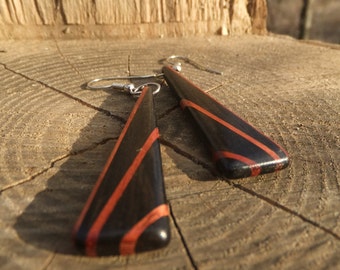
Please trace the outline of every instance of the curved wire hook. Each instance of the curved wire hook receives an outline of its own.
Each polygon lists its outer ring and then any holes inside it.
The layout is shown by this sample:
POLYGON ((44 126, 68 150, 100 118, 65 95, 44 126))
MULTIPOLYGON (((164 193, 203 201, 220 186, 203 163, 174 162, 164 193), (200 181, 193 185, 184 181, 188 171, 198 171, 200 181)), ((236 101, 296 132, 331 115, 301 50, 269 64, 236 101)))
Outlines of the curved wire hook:
POLYGON ((153 95, 155 95, 160 91, 161 87, 162 86, 158 83, 150 82, 143 84, 135 88, 129 92, 132 95, 139 95, 141 94, 144 87, 150 86, 154 86, 156 88, 153 91, 153 95))
MULTIPOLYGON (((133 83, 124 84, 118 83, 111 83, 112 81, 119 80, 147 79, 155 79, 164 77, 164 73, 156 73, 152 74, 145 75, 127 76, 121 76, 109 77, 97 78, 90 81, 86 84, 87 89, 95 90, 102 89, 116 89, 124 91, 129 93, 132 95, 139 95, 145 86, 150 85, 157 88, 153 92, 153 94, 157 94, 160 90, 161 86, 157 83, 151 82, 140 85, 136 87, 133 83), (110 83, 104 84, 102 83, 106 81, 111 81, 110 83)), ((185 56, 177 55, 172 55, 165 59, 165 61, 173 66, 177 71, 181 71, 181 62, 174 62, 175 59, 181 60, 191 65, 200 70, 220 75, 224 74, 219 71, 206 67, 196 62, 185 56)))
POLYGON ((165 61, 172 65, 176 70, 181 71, 181 62, 175 61, 177 62, 173 62, 173 60, 178 59, 190 64, 196 68, 203 71, 209 72, 214 74, 223 75, 223 72, 212 69, 211 69, 196 62, 185 56, 177 55, 172 55, 167 58, 166 59, 165 61))
POLYGON ((131 76, 123 76, 109 77, 97 78, 90 81, 86 84, 86 87, 91 90, 115 89, 130 93, 132 95, 139 95, 144 87, 150 85, 156 87, 152 94, 156 94, 160 91, 161 85, 157 83, 151 82, 146 83, 138 86, 136 86, 132 83, 125 84, 117 83, 101 84, 101 82, 105 81, 126 80, 136 79, 140 79, 159 78, 163 76, 163 74, 149 74, 151 75, 131 76))

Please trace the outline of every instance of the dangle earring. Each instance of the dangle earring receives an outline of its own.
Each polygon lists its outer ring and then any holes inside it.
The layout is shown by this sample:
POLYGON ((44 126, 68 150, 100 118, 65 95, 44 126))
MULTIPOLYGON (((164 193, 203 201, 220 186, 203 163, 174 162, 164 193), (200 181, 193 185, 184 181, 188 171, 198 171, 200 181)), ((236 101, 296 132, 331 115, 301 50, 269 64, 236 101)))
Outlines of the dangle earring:
POLYGON ((158 83, 150 82, 136 87, 132 84, 114 84, 100 85, 106 81, 113 81, 119 79, 155 79, 164 78, 171 89, 177 94, 182 108, 188 111, 207 142, 217 166, 225 177, 232 179, 259 175, 287 168, 289 161, 286 151, 266 136, 210 96, 179 73, 181 66, 179 62, 172 62, 177 59, 184 61, 201 70, 212 73, 221 74, 220 72, 204 67, 186 57, 173 55, 166 59, 169 65, 164 66, 161 73, 142 76, 112 77, 94 79, 87 84, 87 89, 119 89, 139 97, 116 144, 97 181, 74 228, 73 237, 75 244, 83 250, 90 256, 119 254, 124 255, 161 248, 167 245, 170 239, 169 210, 165 196, 161 158, 158 138, 159 134, 154 114, 153 95, 157 93, 161 87, 158 83))
POLYGON ((129 117, 92 191, 75 225, 73 232, 74 244, 89 256, 124 255, 156 249, 166 246, 170 240, 169 209, 166 202, 159 142, 158 140, 159 134, 154 113, 153 94, 157 93, 161 87, 158 83, 147 83, 137 87, 132 84, 121 84, 99 85, 103 81, 121 79, 140 79, 142 76, 133 77, 119 77, 96 79, 87 84, 87 89, 119 89, 139 96, 129 117))
POLYGON ((227 178, 233 179, 254 176, 261 174, 273 172, 287 167, 289 162, 288 156, 285 150, 271 140, 224 106, 180 74, 181 66, 179 62, 172 62, 176 59, 184 61, 194 66, 199 69, 212 73, 221 74, 220 72, 206 68, 186 57, 173 55, 166 60, 170 65, 164 66, 162 70, 165 79, 170 88, 175 91, 180 100, 181 107, 189 112, 204 136, 212 152, 213 159, 220 170, 227 178))

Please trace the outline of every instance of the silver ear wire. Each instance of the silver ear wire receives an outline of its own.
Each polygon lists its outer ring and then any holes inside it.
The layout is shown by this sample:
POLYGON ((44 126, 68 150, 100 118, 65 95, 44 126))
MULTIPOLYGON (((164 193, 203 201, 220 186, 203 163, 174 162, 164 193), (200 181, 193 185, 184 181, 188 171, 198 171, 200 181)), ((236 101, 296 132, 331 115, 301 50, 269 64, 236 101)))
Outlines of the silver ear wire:
POLYGON ((119 83, 115 83, 101 84, 105 81, 125 80, 136 79, 138 79, 159 78, 163 76, 163 74, 150 74, 152 75, 133 76, 119 77, 121 76, 113 77, 97 78, 92 80, 87 83, 86 88, 91 90, 106 89, 115 89, 123 91, 123 92, 127 92, 132 95, 140 95, 144 87, 149 86, 150 86, 156 89, 154 91, 153 89, 153 94, 157 94, 160 90, 162 86, 158 83, 151 82, 136 86, 132 83, 123 84, 119 83))
POLYGON ((196 62, 185 56, 175 55, 170 55, 166 60, 166 62, 170 64, 175 70, 180 71, 182 70, 181 63, 178 61, 172 61, 178 59, 190 64, 196 68, 200 70, 216 74, 221 75, 224 73, 213 69, 211 69, 196 62))
MULTIPOLYGON (((112 81, 122 80, 158 79, 164 77, 164 73, 157 73, 153 74, 132 76, 123 76, 109 77, 97 78, 90 81, 86 84, 86 88, 91 90, 106 89, 115 89, 130 93, 132 95, 139 95, 144 87, 148 85, 154 88, 153 94, 157 94, 160 90, 161 86, 157 83, 151 82, 147 83, 137 86, 131 83, 123 84, 114 82, 112 81)), ((172 55, 165 59, 165 62, 169 63, 172 67, 174 69, 179 72, 182 70, 182 65, 180 60, 189 64, 200 70, 216 74, 222 75, 223 73, 219 71, 214 70, 204 66, 196 62, 185 56, 176 55, 172 55)))

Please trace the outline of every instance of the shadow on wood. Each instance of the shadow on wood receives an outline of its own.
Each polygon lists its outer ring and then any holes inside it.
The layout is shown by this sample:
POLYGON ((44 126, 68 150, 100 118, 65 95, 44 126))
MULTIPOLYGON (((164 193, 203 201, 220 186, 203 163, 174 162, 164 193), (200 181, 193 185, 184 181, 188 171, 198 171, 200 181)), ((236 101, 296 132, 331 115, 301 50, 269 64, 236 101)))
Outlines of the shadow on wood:
MULTIPOLYGON (((83 135, 89 134, 88 128, 95 126, 100 126, 101 117, 98 116, 104 112, 98 112, 89 125, 82 130, 78 140, 73 146, 70 157, 60 167, 57 173, 48 180, 48 184, 45 190, 37 194, 34 200, 18 218, 14 228, 17 230, 19 237, 29 244, 33 245, 40 249, 43 249, 58 253, 73 255, 81 255, 77 249, 72 245, 71 234, 74 225, 104 165, 116 142, 117 137, 108 138, 101 142, 91 147, 94 149, 79 150, 79 145, 83 145, 82 141, 83 135)), ((180 127, 181 132, 185 133, 185 137, 191 136, 190 140, 202 155, 201 157, 191 157, 192 159, 205 160, 209 163, 210 155, 206 150, 202 141, 191 125, 189 117, 183 113, 177 104, 175 94, 170 92, 167 86, 163 86, 161 93, 155 97, 156 101, 156 107, 163 103, 160 99, 165 101, 174 109, 179 111, 181 119, 178 119, 177 125, 170 123, 167 125, 180 127)), ((168 156, 172 157, 178 169, 190 178, 201 181, 214 180, 207 174, 200 174, 184 165, 179 161, 177 161, 173 151, 165 150, 168 156)), ((181 150, 164 138, 160 141, 169 149, 173 148, 175 152, 181 150)), ((115 93, 108 98, 120 99, 127 94, 115 93)), ((160 128, 160 132, 170 133, 164 123, 160 128)), ((135 100, 131 97, 129 101, 132 109, 135 100)), ((96 138, 87 138, 91 141, 96 141, 96 138)), ((107 108, 106 101, 101 106, 107 108)), ((161 119, 167 115, 161 115, 161 119)), ((118 121, 114 117, 112 121, 118 121)), ((121 120, 121 126, 125 125, 121 120)), ((209 169, 213 171, 213 165, 209 169)), ((58 166, 57 162, 53 166, 58 166)))

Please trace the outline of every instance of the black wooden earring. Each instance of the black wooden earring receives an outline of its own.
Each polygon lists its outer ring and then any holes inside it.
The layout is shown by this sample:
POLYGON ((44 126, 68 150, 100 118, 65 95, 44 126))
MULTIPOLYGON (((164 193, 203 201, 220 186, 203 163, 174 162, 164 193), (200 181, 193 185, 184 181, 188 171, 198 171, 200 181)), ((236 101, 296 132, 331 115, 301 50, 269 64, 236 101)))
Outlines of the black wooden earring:
MULTIPOLYGON (((154 83, 148 83, 135 88, 133 84, 122 85, 116 84, 110 85, 111 88, 118 88, 129 91, 132 95, 139 95, 138 99, 92 191, 86 203, 74 228, 73 237, 75 244, 89 256, 124 255, 156 249, 167 245, 170 239, 169 210, 165 196, 160 148, 158 139, 159 135, 154 114, 153 94, 159 91, 161 85, 154 83)), ((89 84, 87 88, 96 89, 100 87, 92 85, 100 80, 96 79, 89 84)), ((103 85, 99 88, 108 88, 103 85)))
MULTIPOLYGON (((175 91, 179 98, 181 107, 189 111, 197 125, 204 135, 212 152, 213 158, 223 175, 231 179, 248 177, 276 171, 287 167, 289 162, 286 151, 248 123, 229 110, 179 73, 180 69, 179 63, 172 63, 172 66, 165 66, 162 71, 169 87, 175 91)), ((166 60, 170 62, 177 58, 189 63, 200 69, 214 73, 220 72, 205 68, 186 57, 180 56, 171 56, 166 60)))

